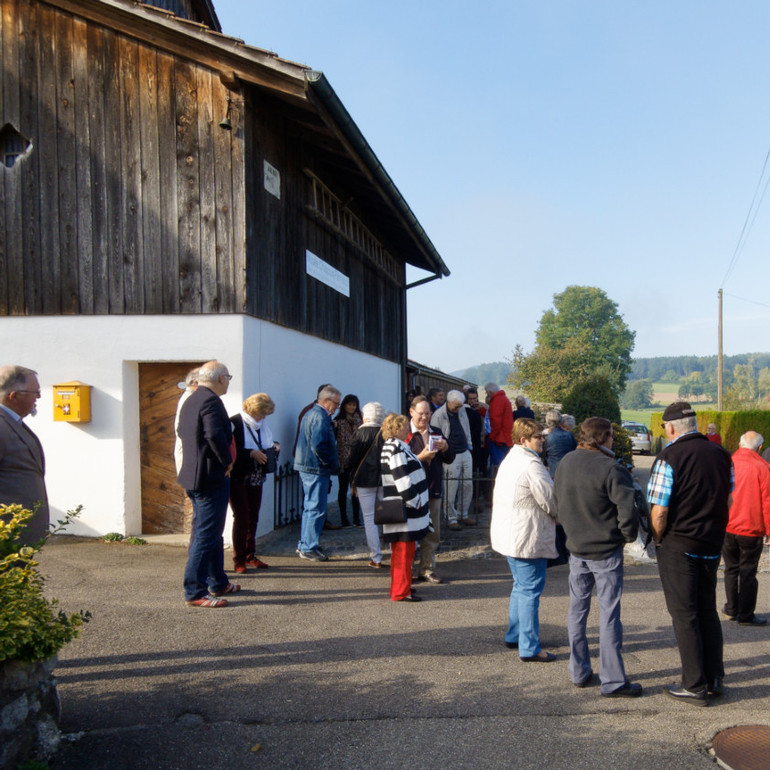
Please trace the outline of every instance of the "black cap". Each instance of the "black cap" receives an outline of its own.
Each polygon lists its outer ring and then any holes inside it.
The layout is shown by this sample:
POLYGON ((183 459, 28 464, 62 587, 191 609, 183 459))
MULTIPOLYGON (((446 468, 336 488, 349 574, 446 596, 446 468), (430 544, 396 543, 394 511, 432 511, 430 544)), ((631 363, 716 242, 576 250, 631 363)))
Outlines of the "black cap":
POLYGON ((695 416, 696 413, 689 403, 682 401, 678 402, 675 402, 667 407, 663 414, 663 421, 667 422, 695 416))

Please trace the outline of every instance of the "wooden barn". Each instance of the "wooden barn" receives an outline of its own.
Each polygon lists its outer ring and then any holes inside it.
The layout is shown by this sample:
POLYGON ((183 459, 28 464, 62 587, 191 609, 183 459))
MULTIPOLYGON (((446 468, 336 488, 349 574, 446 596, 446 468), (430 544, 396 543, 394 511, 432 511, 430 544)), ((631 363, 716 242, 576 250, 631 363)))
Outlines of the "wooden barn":
MULTIPOLYGON (((0 105, 0 322, 4 364, 19 363, 38 370, 44 393, 32 425, 46 448, 52 519, 78 503, 86 509, 73 531, 84 534, 176 533, 185 529, 183 496, 175 481, 171 452, 178 383, 190 368, 212 357, 226 362, 234 376, 225 404, 231 414, 250 393, 267 391, 277 405, 270 427, 286 449, 292 446, 297 414, 323 381, 399 410, 406 380, 406 264, 437 278, 450 274, 425 232, 323 74, 222 34, 211 0, 161 0, 145 4, 124 0, 0 0, 0 105), (91 420, 77 423, 55 419, 53 385, 74 381, 91 386, 91 420)), ((271 527, 271 489, 266 489, 260 535, 271 527)))

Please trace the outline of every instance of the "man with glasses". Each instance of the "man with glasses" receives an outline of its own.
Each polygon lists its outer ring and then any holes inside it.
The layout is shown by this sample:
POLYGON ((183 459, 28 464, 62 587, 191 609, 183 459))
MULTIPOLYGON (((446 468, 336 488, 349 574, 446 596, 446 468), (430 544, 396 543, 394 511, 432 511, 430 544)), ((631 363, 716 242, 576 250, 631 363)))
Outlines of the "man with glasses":
POLYGON ((627 679, 621 652, 622 646, 621 600, 623 585, 623 547, 637 538, 638 516, 635 509, 633 481, 628 471, 616 461, 612 448, 614 436, 610 420, 593 416, 581 424, 579 446, 560 460, 554 480, 558 517, 565 530, 570 558, 568 628, 570 647, 569 673, 574 686, 586 687, 594 681, 586 632, 592 592, 595 585, 600 608, 599 625, 599 674, 601 694, 606 697, 639 697, 642 693, 642 686, 627 679))
POLYGON ((40 385, 35 371, 21 366, 0 366, 0 504, 19 504, 35 513, 20 536, 24 544, 33 544, 48 532, 49 514, 46 488, 44 479, 45 467, 44 453, 39 439, 23 421, 24 417, 36 414, 36 403, 40 396, 40 385))
POLYGON ((688 402, 674 402, 663 413, 663 426, 668 442, 653 466, 646 496, 651 506, 651 529, 656 546, 659 573, 668 611, 671 616, 682 665, 681 685, 666 687, 665 692, 672 698, 691 705, 706 706, 710 697, 717 697, 722 694, 723 666, 723 636, 716 605, 717 572, 728 519, 728 500, 732 487, 732 466, 730 454, 698 432, 695 412, 688 402))
POLYGON ((193 503, 193 523, 184 580, 185 601, 188 605, 208 608, 225 607, 228 601, 217 597, 240 591, 240 585, 230 582, 224 570, 223 533, 229 500, 229 477, 233 462, 231 451, 231 424, 221 397, 227 393, 232 378, 226 366, 216 361, 208 361, 197 370, 198 387, 185 401, 180 411, 177 433, 182 444, 182 463, 177 480, 193 503))
POLYGON ((300 540, 297 547, 297 555, 301 558, 313 561, 326 561, 328 558, 319 547, 320 536, 325 520, 330 477, 339 474, 340 469, 338 452, 331 417, 339 408, 341 401, 341 392, 329 384, 319 392, 317 401, 301 420, 296 446, 294 464, 295 470, 299 473, 303 488, 304 497, 300 540))

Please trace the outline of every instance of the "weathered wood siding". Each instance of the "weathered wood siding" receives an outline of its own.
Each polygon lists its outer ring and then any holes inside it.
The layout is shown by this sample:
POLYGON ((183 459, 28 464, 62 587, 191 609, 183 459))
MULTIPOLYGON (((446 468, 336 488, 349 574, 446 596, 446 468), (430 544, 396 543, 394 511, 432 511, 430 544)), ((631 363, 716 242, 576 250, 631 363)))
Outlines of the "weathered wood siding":
MULTIPOLYGON (((334 189, 334 183, 324 176, 317 150, 282 113, 279 101, 253 91, 245 93, 249 106, 246 130, 247 221, 247 313, 400 363, 405 350, 403 320, 405 316, 404 264, 397 280, 383 274, 354 245, 320 221, 308 214, 307 207, 311 202, 311 184, 304 168, 316 173, 342 199, 346 199, 346 190, 334 189), (305 268, 306 248, 348 277, 350 282, 350 297, 345 296, 307 274, 305 268), (280 200, 265 189, 263 164, 265 159, 281 173, 281 195, 280 200)), ((357 212, 365 223, 366 212, 357 212)))
MULTIPOLYGON (((217 125, 226 112, 228 91, 215 70, 189 59, 32 0, 3 0, 0 21, 0 127, 9 123, 32 143, 31 150, 11 168, 0 168, 0 315, 245 313, 400 363, 405 352, 405 268, 402 262, 388 276, 350 241, 307 211, 313 197, 306 168, 317 175, 339 199, 347 202, 346 175, 358 171, 317 117, 253 85, 232 93, 232 132, 217 125), (305 273, 306 248, 350 279, 350 298, 305 273), (264 160, 281 172, 281 198, 264 190, 264 160)), ((378 239, 387 242, 354 199, 349 208, 378 239)))
POLYGON ((33 144, 31 151, 11 168, 0 168, 0 315, 39 314, 153 314, 242 312, 245 305, 245 218, 233 215, 234 199, 244 201, 243 139, 216 126, 226 110, 227 91, 215 72, 31 0, 3 0, 0 33, 2 72, 0 83, 0 126, 10 123, 33 144))

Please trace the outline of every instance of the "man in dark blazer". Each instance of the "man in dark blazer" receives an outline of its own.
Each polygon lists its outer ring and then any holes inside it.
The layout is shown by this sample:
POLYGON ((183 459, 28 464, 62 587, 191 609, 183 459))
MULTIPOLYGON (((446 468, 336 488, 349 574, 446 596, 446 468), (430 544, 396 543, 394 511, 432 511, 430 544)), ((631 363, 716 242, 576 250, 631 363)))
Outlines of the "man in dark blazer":
POLYGON ((21 366, 0 366, 0 505, 17 503, 30 510, 37 510, 20 537, 25 544, 35 543, 48 532, 49 514, 47 495, 44 479, 45 463, 43 448, 38 438, 24 422, 23 418, 36 412, 36 403, 40 395, 40 387, 36 372, 21 366))
POLYGON ((224 569, 223 534, 229 499, 229 477, 233 462, 231 452, 231 425, 221 397, 227 392, 231 378, 226 366, 216 361, 210 361, 199 368, 197 377, 198 387, 185 401, 180 412, 177 433, 182 443, 182 463, 177 480, 192 501, 194 511, 191 538, 184 578, 185 599, 188 605, 203 607, 224 607, 228 601, 216 597, 239 591, 241 586, 229 582, 224 569))

